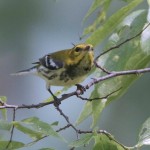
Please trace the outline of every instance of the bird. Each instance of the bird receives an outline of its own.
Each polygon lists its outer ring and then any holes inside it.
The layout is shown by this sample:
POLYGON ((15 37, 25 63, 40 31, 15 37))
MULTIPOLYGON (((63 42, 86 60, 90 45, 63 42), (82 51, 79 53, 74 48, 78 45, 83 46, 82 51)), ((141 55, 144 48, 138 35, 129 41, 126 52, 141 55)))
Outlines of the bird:
POLYGON ((92 44, 81 43, 76 45, 75 46, 74 44, 72 48, 58 51, 45 55, 42 57, 37 61, 31 64, 35 65, 34 66, 28 69, 22 70, 11 75, 21 75, 32 74, 37 76, 45 80, 46 82, 46 88, 53 97, 57 104, 61 104, 58 102, 57 98, 53 93, 50 88, 52 86, 64 86, 64 87, 68 86, 77 85, 77 87, 81 87, 79 83, 83 82, 86 78, 93 67, 94 63, 94 49, 92 44))

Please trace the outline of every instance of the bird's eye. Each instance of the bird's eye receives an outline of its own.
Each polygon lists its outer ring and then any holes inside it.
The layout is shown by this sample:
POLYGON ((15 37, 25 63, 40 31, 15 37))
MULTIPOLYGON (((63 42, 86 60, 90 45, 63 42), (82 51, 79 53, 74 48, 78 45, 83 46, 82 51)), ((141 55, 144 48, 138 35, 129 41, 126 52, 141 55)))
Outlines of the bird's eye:
POLYGON ((80 47, 76 47, 75 50, 77 52, 81 51, 81 48, 80 47))

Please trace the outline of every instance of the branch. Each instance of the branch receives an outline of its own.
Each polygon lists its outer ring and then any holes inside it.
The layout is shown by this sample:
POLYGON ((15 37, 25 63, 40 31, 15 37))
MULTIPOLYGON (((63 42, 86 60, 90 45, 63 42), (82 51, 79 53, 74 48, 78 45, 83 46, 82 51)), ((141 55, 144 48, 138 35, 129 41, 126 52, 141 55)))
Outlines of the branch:
POLYGON ((81 100, 90 101, 104 99, 106 99, 113 94, 119 91, 122 87, 110 93, 105 96, 97 98, 91 98, 93 99, 88 98, 84 98, 84 97, 78 95, 77 97, 81 99, 81 100))
POLYGON ((68 124, 67 125, 55 131, 58 132, 59 132, 68 128, 72 125, 68 124))
MULTIPOLYGON (((6 149, 10 147, 9 146, 12 141, 14 130, 14 126, 13 124, 11 131, 10 139, 6 147, 6 149)), ((16 113, 16 108, 13 108, 13 121, 15 121, 16 113)))
MULTIPOLYGON (((130 38, 129 38, 117 45, 110 48, 99 55, 95 58, 95 62, 96 62, 98 58, 112 50, 115 49, 119 48, 124 44, 139 36, 143 33, 143 31, 147 29, 148 27, 149 25, 150 27, 150 23, 149 23, 142 29, 144 30, 142 30, 134 36, 130 38)), ((105 72, 105 71, 104 70, 104 72, 105 72)))
MULTIPOLYGON (((118 144, 125 150, 130 150, 128 149, 133 147, 129 147, 125 146, 116 140, 114 138, 110 133, 104 130, 99 130, 97 131, 96 131, 98 134, 102 134, 106 135, 109 139, 110 140, 111 140, 118 144)), ((79 130, 78 133, 81 134, 94 133, 95 133, 95 131, 94 131, 90 130, 92 131, 87 131, 79 130)))
POLYGON ((71 123, 68 116, 63 113, 63 112, 59 107, 59 106, 56 107, 57 111, 61 114, 59 115, 62 115, 67 122, 69 126, 70 125, 76 132, 77 134, 77 140, 78 138, 78 131, 75 126, 71 123))
MULTIPOLYGON (((118 76, 131 75, 136 75, 138 74, 150 72, 150 68, 144 68, 146 69, 131 70, 123 71, 111 72, 111 73, 98 78, 94 78, 94 80, 93 80, 83 87, 87 90, 92 86, 96 84, 101 82, 102 81, 113 78, 118 76)), ((36 108, 36 109, 52 104, 54 104, 54 101, 49 101, 51 102, 37 103, 39 104, 23 105, 25 104, 21 105, 10 105, 6 103, 2 102, 1 103, 0 109, 10 108, 12 109, 16 108, 14 109, 27 109, 36 108)), ((77 96, 82 94, 82 91, 78 90, 67 94, 63 94, 61 98, 58 98, 59 101, 62 101, 67 99, 73 96, 77 96)))
POLYGON ((94 81, 94 84, 99 83, 101 81, 103 81, 114 77, 128 75, 138 75, 142 73, 145 73, 150 72, 150 68, 146 68, 144 69, 132 70, 122 71, 110 72, 112 73, 98 78, 96 79, 95 77, 94 81))

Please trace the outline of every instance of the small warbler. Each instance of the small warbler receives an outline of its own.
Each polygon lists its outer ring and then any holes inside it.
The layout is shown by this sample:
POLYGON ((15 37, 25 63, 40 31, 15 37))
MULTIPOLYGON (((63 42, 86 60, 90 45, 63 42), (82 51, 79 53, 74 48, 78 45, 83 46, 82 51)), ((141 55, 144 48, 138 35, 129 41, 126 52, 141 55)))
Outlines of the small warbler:
POLYGON ((38 76, 42 78, 46 81, 46 85, 47 89, 52 95, 56 100, 56 98, 50 89, 50 87, 51 85, 56 86, 68 86, 75 85, 83 81, 86 77, 90 71, 93 66, 94 56, 94 50, 92 45, 91 44, 87 44, 83 43, 82 44, 74 45, 74 47, 70 49, 63 50, 45 55, 44 57, 40 58, 38 62, 33 63, 34 65, 33 67, 25 70, 20 71, 12 75, 18 75, 33 74, 38 76))

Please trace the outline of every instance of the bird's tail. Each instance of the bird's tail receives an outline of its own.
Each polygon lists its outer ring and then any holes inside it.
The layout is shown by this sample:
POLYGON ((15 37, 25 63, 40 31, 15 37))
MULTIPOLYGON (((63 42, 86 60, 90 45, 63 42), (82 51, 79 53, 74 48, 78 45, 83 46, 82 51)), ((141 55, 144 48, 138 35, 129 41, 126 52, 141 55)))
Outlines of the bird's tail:
POLYGON ((34 67, 24 70, 19 71, 19 72, 13 73, 10 75, 22 75, 31 74, 35 74, 37 71, 37 66, 34 66, 34 67))

